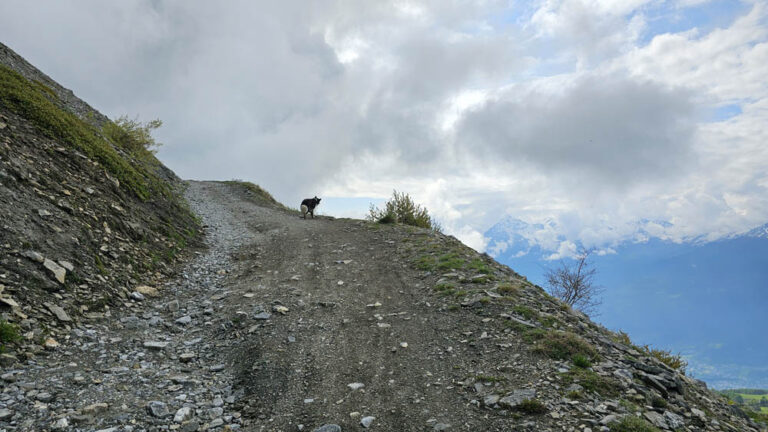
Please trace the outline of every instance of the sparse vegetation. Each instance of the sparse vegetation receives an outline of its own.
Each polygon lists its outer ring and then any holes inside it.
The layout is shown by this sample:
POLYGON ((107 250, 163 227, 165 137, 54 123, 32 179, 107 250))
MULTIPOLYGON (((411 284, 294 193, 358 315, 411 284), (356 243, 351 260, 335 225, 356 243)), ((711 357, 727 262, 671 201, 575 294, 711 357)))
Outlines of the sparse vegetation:
POLYGON ((671 368, 680 371, 684 375, 688 364, 681 354, 673 354, 672 351, 653 348, 648 345, 637 346, 631 340, 628 334, 622 331, 618 331, 613 337, 614 341, 618 342, 633 348, 637 351, 653 357, 665 364, 671 368))
POLYGON ((534 415, 543 414, 547 412, 546 406, 540 401, 536 399, 525 399, 519 404, 517 408, 518 410, 530 415, 534 415))
POLYGON ((414 202, 408 193, 400 193, 395 190, 392 197, 385 204, 384 208, 380 209, 371 205, 367 219, 371 221, 382 223, 399 223, 428 229, 439 232, 441 231, 441 225, 431 216, 426 208, 414 202))
POLYGON ((60 108, 56 104, 55 94, 42 84, 30 81, 4 65, 0 65, 0 105, 30 120, 42 134, 73 147, 104 165, 109 173, 113 175, 123 184, 145 202, 155 195, 171 196, 168 187, 153 174, 147 167, 140 164, 132 164, 128 159, 121 157, 113 146, 98 129, 82 120, 71 113, 60 108))
POLYGON ((516 286, 515 286, 510 283, 500 283, 497 288, 497 292, 502 295, 509 296, 518 294, 519 290, 520 289, 516 286))
POLYGON ((513 309, 514 312, 519 315, 528 320, 534 320, 538 315, 534 310, 526 306, 522 305, 516 305, 513 309))
POLYGON ((536 344, 534 351, 547 356, 553 359, 562 360, 574 359, 575 356, 581 356, 588 359, 597 360, 599 357, 597 352, 593 346, 577 335, 569 332, 549 331, 536 344))
POLYGON ((124 115, 104 124, 101 131, 113 142, 134 155, 141 155, 145 153, 154 154, 161 145, 155 139, 152 135, 152 131, 162 126, 162 121, 157 119, 141 123, 138 118, 132 119, 124 115))
POLYGON ((605 396, 613 397, 620 394, 620 385, 613 379, 601 376, 591 370, 579 368, 573 368, 563 375, 563 383, 567 386, 576 382, 583 387, 585 391, 593 392, 605 396))
POLYGON ((13 343, 20 341, 21 337, 19 333, 18 328, 15 324, 9 323, 1 319, 0 324, 0 352, 5 350, 6 344, 13 343))
POLYGON ((586 356, 581 354, 577 354, 573 356, 573 361, 574 365, 581 368, 586 368, 584 369, 591 367, 591 363, 590 359, 586 356))
POLYGON ((611 432, 659 432, 661 431, 643 419, 632 415, 627 415, 619 421, 610 423, 609 425, 611 432))

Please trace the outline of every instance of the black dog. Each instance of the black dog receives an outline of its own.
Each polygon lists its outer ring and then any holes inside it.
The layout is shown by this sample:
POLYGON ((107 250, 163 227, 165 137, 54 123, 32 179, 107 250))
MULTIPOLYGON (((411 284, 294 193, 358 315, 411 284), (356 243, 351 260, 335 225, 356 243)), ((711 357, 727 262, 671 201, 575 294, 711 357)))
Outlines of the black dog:
POLYGON ((301 208, 302 216, 305 220, 308 212, 314 219, 314 210, 319 203, 320 203, 321 199, 316 196, 314 198, 310 198, 304 199, 301 203, 301 208))

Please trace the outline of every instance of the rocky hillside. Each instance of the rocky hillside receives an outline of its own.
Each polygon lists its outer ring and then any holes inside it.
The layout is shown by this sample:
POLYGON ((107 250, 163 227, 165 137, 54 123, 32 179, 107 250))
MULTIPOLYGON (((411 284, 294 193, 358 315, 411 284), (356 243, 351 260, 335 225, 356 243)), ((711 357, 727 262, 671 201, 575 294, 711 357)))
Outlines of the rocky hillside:
POLYGON ((123 148, 111 141, 101 129, 111 121, 28 63, 5 45, 0 44, 0 306, 2 314, 2 363, 7 366, 18 360, 33 359, 44 347, 61 343, 70 329, 110 314, 111 308, 123 305, 131 294, 143 285, 152 286, 167 272, 177 253, 196 236, 198 224, 181 197, 182 183, 149 152, 123 148))

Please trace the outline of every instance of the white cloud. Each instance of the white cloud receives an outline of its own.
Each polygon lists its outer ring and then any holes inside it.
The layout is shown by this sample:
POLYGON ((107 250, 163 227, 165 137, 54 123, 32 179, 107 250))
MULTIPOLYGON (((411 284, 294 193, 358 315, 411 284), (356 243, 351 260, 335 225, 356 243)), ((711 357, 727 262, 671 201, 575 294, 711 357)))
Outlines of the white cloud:
POLYGON ((394 188, 408 193, 431 210, 449 231, 479 250, 487 246, 482 232, 508 214, 530 222, 546 222, 528 235, 556 254, 567 253, 572 243, 608 247, 624 239, 650 235, 677 240, 693 237, 718 238, 762 224, 768 219, 768 131, 768 30, 766 5, 758 1, 726 28, 659 34, 644 43, 648 8, 666 7, 683 14, 691 2, 548 0, 530 5, 503 1, 323 2, 308 3, 232 1, 223 5, 200 1, 107 3, 94 1, 0 4, 0 39, 109 116, 124 114, 163 119, 161 158, 184 178, 242 178, 260 183, 288 204, 311 195, 387 198, 394 188), (732 103, 742 111, 728 120, 713 122, 710 113, 732 103))

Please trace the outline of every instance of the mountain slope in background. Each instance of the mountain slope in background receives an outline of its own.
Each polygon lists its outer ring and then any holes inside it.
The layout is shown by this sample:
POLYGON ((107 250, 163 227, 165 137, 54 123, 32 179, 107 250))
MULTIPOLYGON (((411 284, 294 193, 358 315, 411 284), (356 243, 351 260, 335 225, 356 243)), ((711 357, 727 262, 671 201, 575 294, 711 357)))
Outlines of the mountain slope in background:
MULTIPOLYGON (((768 354, 768 340, 764 328, 764 308, 768 301, 766 286, 768 279, 768 226, 762 226, 743 235, 707 243, 676 243, 652 238, 643 242, 627 242, 614 248, 615 253, 592 257, 597 270, 596 283, 605 288, 604 301, 597 319, 609 328, 624 330, 639 342, 681 352, 689 361, 691 373, 717 388, 736 387, 768 387, 768 367, 764 364, 768 354)), ((508 217, 485 233, 491 240, 489 247, 497 259, 526 275, 535 283, 543 286, 544 269, 556 263, 545 259, 553 253, 529 242, 531 232, 543 228, 508 217)))

